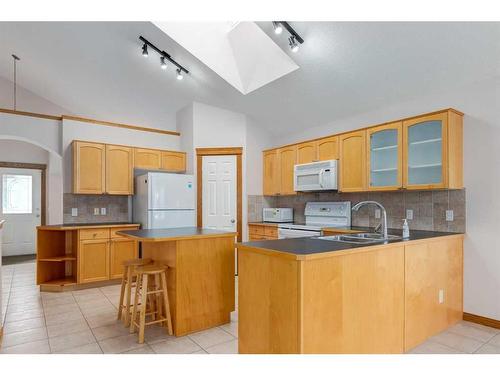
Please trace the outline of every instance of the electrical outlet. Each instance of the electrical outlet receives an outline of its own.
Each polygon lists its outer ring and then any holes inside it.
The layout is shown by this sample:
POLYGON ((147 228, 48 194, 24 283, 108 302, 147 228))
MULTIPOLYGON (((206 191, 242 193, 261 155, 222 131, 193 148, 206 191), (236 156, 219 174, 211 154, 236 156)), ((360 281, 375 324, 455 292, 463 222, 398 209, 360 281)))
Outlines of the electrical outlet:
POLYGON ((413 210, 411 209, 407 209, 406 212, 406 219, 411 220, 413 220, 413 210))
POLYGON ((97 216, 99 215, 99 208, 94 208, 94 215, 97 216))
POLYGON ((444 302, 444 290, 442 289, 440 289, 438 295, 438 300, 439 304, 443 304, 444 302))
POLYGON ((106 215, 106 207, 102 207, 100 210, 100 214, 102 215, 106 215))
POLYGON ((71 211, 71 216, 74 217, 78 216, 78 208, 72 208, 71 211))
POLYGON ((452 210, 446 210, 446 221, 453 221, 454 219, 454 211, 452 210))
POLYGON ((375 218, 380 219, 381 217, 381 210, 379 209, 375 209, 375 218))

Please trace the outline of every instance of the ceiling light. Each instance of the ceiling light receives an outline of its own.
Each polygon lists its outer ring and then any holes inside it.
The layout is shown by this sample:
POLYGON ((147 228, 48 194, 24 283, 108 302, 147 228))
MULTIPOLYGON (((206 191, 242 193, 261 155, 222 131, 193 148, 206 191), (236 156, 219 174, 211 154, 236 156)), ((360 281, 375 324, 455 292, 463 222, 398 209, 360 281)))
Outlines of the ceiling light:
POLYGON ((299 45, 296 43, 295 38, 296 37, 293 36, 289 37, 289 44, 292 51, 293 52, 295 53, 298 52, 299 48, 299 45))
POLYGON ((167 69, 167 65, 165 59, 164 55, 163 57, 162 55, 160 59, 161 61, 161 69, 165 70, 167 69))
POLYGON ((147 44, 144 44, 142 48, 142 56, 147 57, 148 57, 148 53, 147 44))
POLYGON ((182 71, 179 67, 176 71, 177 71, 177 80, 182 80, 183 78, 182 71))
POLYGON ((279 22, 275 21, 271 22, 273 23, 274 29, 275 34, 279 34, 278 35, 282 33, 283 29, 283 28, 279 22))

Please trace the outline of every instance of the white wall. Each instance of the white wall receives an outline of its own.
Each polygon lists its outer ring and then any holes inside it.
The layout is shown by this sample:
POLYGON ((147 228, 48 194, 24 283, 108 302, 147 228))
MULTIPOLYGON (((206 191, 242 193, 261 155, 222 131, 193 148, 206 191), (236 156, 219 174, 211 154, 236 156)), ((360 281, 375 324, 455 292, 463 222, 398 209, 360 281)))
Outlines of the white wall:
POLYGON ((194 167, 194 139, 193 106, 193 102, 191 104, 178 111, 176 115, 177 129, 181 133, 180 142, 180 149, 186 152, 186 173, 191 174, 195 174, 194 167))
POLYGON ((274 139, 273 146, 277 146, 298 141, 361 127, 450 107, 455 108, 465 113, 464 120, 464 183, 466 190, 466 236, 464 250, 464 311, 500 320, 500 247, 498 239, 498 233, 500 229, 500 201, 499 197, 500 171, 500 77, 481 82, 457 89, 433 93, 415 100, 398 103, 380 110, 337 121, 321 126, 310 128, 299 133, 285 135, 274 139))
POLYGON ((246 161, 247 169, 250 173, 251 178, 247 179, 247 195, 263 195, 263 165, 262 152, 263 150, 271 147, 273 140, 268 132, 252 118, 247 117, 246 148, 246 161))

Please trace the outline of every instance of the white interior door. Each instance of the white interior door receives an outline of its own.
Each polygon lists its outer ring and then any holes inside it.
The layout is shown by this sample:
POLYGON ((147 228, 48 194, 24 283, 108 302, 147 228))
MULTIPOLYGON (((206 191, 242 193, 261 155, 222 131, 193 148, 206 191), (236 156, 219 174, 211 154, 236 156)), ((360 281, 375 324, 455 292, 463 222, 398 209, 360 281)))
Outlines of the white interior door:
POLYGON ((237 200, 236 191, 236 155, 227 155, 225 156, 204 156, 202 162, 202 225, 206 228, 230 231, 236 231, 237 224, 236 207, 237 200))
POLYGON ((34 169, 0 168, 0 219, 5 219, 4 229, 2 239, 2 244, 3 256, 34 254, 36 253, 36 226, 41 225, 41 171, 34 169))

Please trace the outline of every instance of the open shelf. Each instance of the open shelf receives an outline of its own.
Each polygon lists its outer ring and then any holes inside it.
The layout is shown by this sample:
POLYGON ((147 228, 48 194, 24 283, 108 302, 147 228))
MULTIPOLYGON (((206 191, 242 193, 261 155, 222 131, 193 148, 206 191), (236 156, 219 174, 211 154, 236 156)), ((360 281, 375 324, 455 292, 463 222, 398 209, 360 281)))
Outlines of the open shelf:
POLYGON ((38 261, 49 262, 57 262, 72 261, 76 260, 76 256, 69 254, 67 255, 59 256, 48 257, 40 259, 38 259, 38 261))
POLYGON ((45 285, 56 286, 60 285, 61 286, 71 285, 76 284, 76 278, 71 276, 66 277, 57 279, 49 280, 42 282, 41 285, 45 285))

